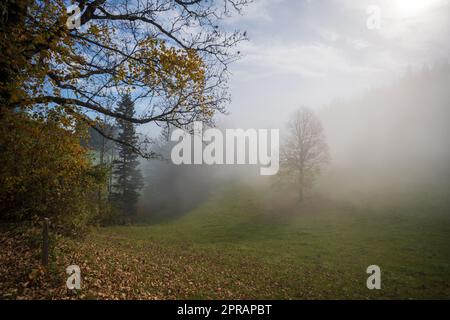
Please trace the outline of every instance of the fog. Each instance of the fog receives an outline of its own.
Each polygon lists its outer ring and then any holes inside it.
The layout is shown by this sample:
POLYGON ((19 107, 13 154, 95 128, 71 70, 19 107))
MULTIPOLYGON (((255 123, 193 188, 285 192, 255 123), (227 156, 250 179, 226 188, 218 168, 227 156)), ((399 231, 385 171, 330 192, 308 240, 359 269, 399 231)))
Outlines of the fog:
POLYGON ((432 69, 426 68, 416 73, 407 73, 401 79, 386 87, 372 90, 357 98, 347 101, 342 101, 326 107, 320 111, 331 150, 333 161, 327 173, 329 180, 334 180, 335 188, 343 189, 347 187, 360 192, 373 189, 405 191, 411 190, 434 191, 441 188, 447 189, 450 179, 450 151, 449 144, 450 130, 448 124, 450 117, 450 95, 448 89, 450 74, 448 64, 437 64, 432 69))
MULTIPOLYGON (((241 17, 235 17, 233 21, 247 29, 250 40, 241 46, 242 59, 233 65, 230 76, 230 93, 233 101, 228 107, 229 114, 216 116, 217 128, 248 128, 281 129, 281 144, 285 135, 285 125, 294 110, 302 106, 310 107, 320 118, 330 150, 331 160, 323 169, 308 194, 310 198, 320 194, 321 199, 337 199, 349 202, 386 195, 420 195, 447 199, 450 179, 450 92, 447 87, 450 82, 449 52, 448 1, 434 1, 424 4, 414 1, 410 7, 400 1, 370 1, 381 8, 383 23, 380 30, 368 30, 365 24, 367 3, 346 1, 339 2, 329 1, 326 7, 315 1, 272 1, 260 0, 241 17)), ((171 144, 160 138, 161 150, 169 161, 144 161, 141 166, 146 177, 146 184, 141 201, 141 213, 153 219, 178 216, 201 204, 218 191, 236 183, 243 183, 262 188, 268 193, 280 192, 273 183, 274 177, 259 176, 258 165, 174 165, 170 163, 171 144)))
MULTIPOLYGON (((390 85, 368 91, 355 98, 334 102, 315 110, 322 122, 331 155, 331 161, 322 171, 309 194, 319 193, 325 197, 351 201, 357 198, 383 195, 404 194, 415 192, 426 194, 440 193, 444 195, 448 190, 450 178, 450 151, 449 144, 450 130, 448 124, 450 117, 450 94, 447 87, 450 80, 450 68, 448 64, 437 64, 433 67, 414 72, 408 73, 390 85)), ((234 183, 244 183, 256 186, 264 186, 266 192, 276 191, 271 182, 275 178, 259 176, 258 165, 175 165, 170 162, 170 151, 173 144, 162 140, 162 152, 168 161, 153 161, 145 163, 146 186, 142 203, 143 211, 155 218, 180 215, 200 204, 217 191, 234 183)), ((235 127, 229 121, 226 128, 235 127)), ((285 131, 281 127, 281 141, 285 131)))

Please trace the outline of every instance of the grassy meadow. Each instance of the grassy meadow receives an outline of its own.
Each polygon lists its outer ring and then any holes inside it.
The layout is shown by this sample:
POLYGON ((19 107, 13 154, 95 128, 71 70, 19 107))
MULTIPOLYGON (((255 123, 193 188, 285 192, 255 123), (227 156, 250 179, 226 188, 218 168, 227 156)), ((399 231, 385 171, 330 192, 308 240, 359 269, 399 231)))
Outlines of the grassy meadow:
MULTIPOLYGON (((240 185, 215 194, 206 201, 181 217, 150 225, 118 226, 95 229, 84 240, 58 239, 53 252, 54 270, 58 270, 54 280, 55 290, 45 290, 47 298, 61 297, 89 299, 105 298, 184 299, 254 299, 385 299, 450 298, 450 221, 448 206, 432 201, 422 201, 417 198, 374 206, 371 202, 352 204, 322 199, 313 199, 301 207, 276 209, 273 199, 266 198, 262 190, 240 185), (82 290, 77 293, 68 292, 61 285, 66 276, 61 270, 70 263, 79 264, 82 271, 82 290), (367 290, 366 285, 366 268, 373 263, 381 267, 381 290, 367 290)), ((16 292, 16 297, 20 297, 21 292, 16 292)))
MULTIPOLYGON (((130 247, 138 253, 150 254, 148 263, 153 263, 151 249, 157 245, 160 254, 171 257, 174 261, 178 255, 182 263, 170 262, 164 267, 180 278, 173 288, 153 288, 155 294, 173 294, 181 286, 179 298, 286 298, 290 299, 341 298, 369 299, 376 298, 450 298, 450 217, 445 207, 428 203, 414 203, 386 204, 377 208, 369 203, 353 205, 324 201, 293 209, 289 212, 271 207, 259 192, 249 187, 240 186, 218 194, 179 219, 148 226, 111 227, 99 230, 93 237, 93 241, 113 245, 119 250, 126 250, 130 247), (378 291, 366 289, 366 268, 373 264, 379 265, 382 271, 382 289, 378 291)), ((159 276, 152 273, 148 279, 159 276)))

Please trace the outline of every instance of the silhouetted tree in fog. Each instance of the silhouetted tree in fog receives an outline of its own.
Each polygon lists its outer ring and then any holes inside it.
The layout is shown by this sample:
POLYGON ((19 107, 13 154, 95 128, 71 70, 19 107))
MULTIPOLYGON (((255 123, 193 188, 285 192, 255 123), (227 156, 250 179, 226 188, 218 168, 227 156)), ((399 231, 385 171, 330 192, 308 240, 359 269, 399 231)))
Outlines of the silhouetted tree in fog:
MULTIPOLYGON (((126 144, 118 144, 118 157, 114 162, 114 168, 113 173, 115 178, 113 198, 119 208, 126 217, 131 218, 136 214, 136 206, 139 195, 139 191, 143 186, 143 181, 141 173, 137 167, 139 166, 138 155, 134 151, 132 146, 137 145, 138 139, 135 128, 133 123, 122 119, 117 119, 117 125, 119 132, 118 139, 126 144)), ((135 112, 134 104, 129 95, 124 95, 117 108, 116 112, 120 113, 128 117, 133 117, 135 112)))
POLYGON ((325 138, 322 125, 319 119, 312 110, 302 107, 296 111, 287 126, 287 136, 282 147, 281 154, 281 174, 293 179, 298 186, 299 201, 303 202, 305 188, 310 186, 315 177, 320 171, 321 167, 329 161, 329 150, 325 138))

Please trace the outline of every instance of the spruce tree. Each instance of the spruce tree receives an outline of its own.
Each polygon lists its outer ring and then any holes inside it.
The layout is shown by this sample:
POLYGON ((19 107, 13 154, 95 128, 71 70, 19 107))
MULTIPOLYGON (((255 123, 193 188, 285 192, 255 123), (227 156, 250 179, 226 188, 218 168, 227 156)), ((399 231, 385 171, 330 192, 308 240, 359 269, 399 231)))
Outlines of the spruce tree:
MULTIPOLYGON (((143 186, 143 181, 141 173, 137 166, 139 165, 138 156, 131 146, 136 146, 138 139, 134 124, 128 121, 117 119, 118 139, 125 144, 117 144, 117 157, 114 162, 114 167, 113 171, 114 179, 114 190, 113 197, 114 201, 126 220, 132 220, 136 214, 137 210, 137 203, 139 195, 139 191, 143 186)), ((133 101, 131 99, 130 95, 124 95, 121 100, 116 109, 117 112, 129 118, 134 117, 135 110, 133 101)))

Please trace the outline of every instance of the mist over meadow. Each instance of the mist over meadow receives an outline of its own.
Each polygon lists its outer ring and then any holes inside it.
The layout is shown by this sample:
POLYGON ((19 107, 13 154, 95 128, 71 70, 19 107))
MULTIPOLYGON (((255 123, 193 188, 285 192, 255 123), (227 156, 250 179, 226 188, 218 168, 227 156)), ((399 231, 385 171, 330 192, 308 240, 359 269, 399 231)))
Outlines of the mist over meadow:
MULTIPOLYGON (((311 192, 327 197, 350 201, 359 201, 361 197, 397 195, 405 195, 417 192, 425 197, 446 197, 450 179, 450 151, 448 139, 450 134, 448 122, 450 118, 450 94, 447 87, 450 80, 450 71, 448 63, 435 63, 432 67, 424 66, 417 71, 408 70, 390 84, 369 90, 352 98, 344 99, 329 99, 334 101, 315 109, 323 124, 326 140, 330 148, 331 160, 321 173, 311 192)), ((149 185, 144 191, 141 204, 147 215, 169 215, 183 212, 199 204, 206 199, 211 192, 232 183, 248 183, 264 186, 267 193, 275 191, 276 187, 270 187, 272 178, 259 176, 258 165, 175 165, 170 162, 170 144, 165 137, 159 142, 164 146, 168 162, 142 162, 149 185)), ((268 119, 276 119, 275 123, 286 122, 290 119, 279 119, 276 114, 267 115, 268 119)), ((282 142, 286 130, 285 126, 280 128, 282 142)), ((229 129, 237 126, 227 122, 229 129)), ((250 128, 243 125, 243 129, 250 128)))
POLYGON ((450 299, 450 9, 448 0, 142 0, 34 1, 8 0, 0 3, 0 299, 15 300, 107 300, 175 300, 177 317, 208 317, 215 312, 209 300, 241 300, 227 307, 228 316, 256 316, 265 300, 301 300, 450 299))

